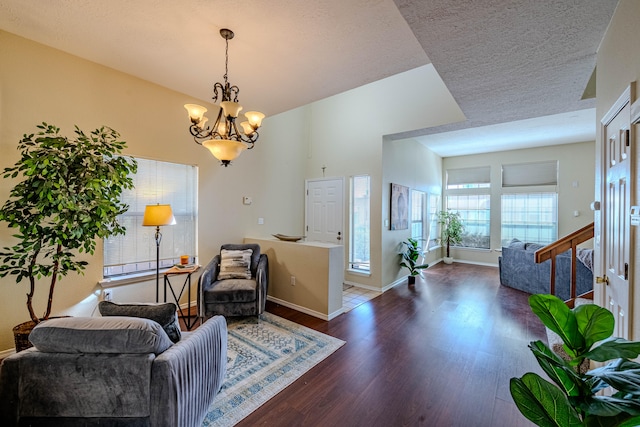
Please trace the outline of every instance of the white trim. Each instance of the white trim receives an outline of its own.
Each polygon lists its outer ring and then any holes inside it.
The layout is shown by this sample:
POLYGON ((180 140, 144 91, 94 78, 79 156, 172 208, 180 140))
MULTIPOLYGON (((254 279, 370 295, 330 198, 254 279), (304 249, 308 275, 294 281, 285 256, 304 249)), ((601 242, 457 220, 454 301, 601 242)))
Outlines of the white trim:
POLYGON ((371 291, 377 292, 381 292, 381 289, 376 287, 371 286, 362 284, 356 282, 348 281, 344 280, 344 284, 364 289, 371 291))
POLYGON ((343 307, 336 311, 327 315, 307 308, 302 306, 285 301, 278 298, 267 295, 267 300, 268 300, 281 305, 312 316, 323 320, 328 321, 333 319, 345 312, 343 307))
POLYGON ((454 258, 454 263, 461 263, 475 265, 493 267, 498 267, 498 264, 493 263, 479 262, 475 261, 459 260, 455 260, 454 258))
POLYGON ((371 276, 371 272, 370 271, 351 269, 347 269, 346 271, 347 273, 361 276, 365 277, 369 277, 371 276))
POLYGON ((383 287, 382 290, 383 293, 395 287, 396 286, 406 283, 408 275, 405 276, 383 287))

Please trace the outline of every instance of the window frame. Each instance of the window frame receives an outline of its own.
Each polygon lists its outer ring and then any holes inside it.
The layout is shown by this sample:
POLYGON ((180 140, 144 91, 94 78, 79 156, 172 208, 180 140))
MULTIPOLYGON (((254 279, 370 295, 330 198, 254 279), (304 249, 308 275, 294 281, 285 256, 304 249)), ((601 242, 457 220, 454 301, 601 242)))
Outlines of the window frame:
POLYGON ((367 174, 352 175, 350 179, 349 198, 349 245, 348 270, 354 272, 366 274, 370 274, 371 270, 371 176, 367 174), (366 179, 366 203, 362 198, 356 199, 356 182, 361 179, 366 179), (355 225, 357 210, 364 214, 365 220, 365 224, 355 225), (364 254, 368 256, 368 260, 356 260, 356 252, 360 249, 364 250, 364 254), (364 243, 360 244, 355 241, 360 238, 364 239, 364 243), (364 234, 357 231, 357 228, 362 228, 364 234))
POLYGON ((103 240, 103 280, 129 283, 156 273, 156 256, 155 227, 142 227, 142 219, 146 205, 161 203, 171 204, 173 213, 176 220, 176 225, 160 227, 160 231, 163 235, 160 247, 160 268, 167 268, 178 263, 181 255, 188 254, 196 263, 198 255, 197 233, 198 215, 198 166, 137 157, 138 171, 133 178, 136 187, 123 193, 120 199, 129 205, 129 209, 118 220, 127 223, 127 232, 120 236, 111 236, 103 240), (122 247, 127 247, 129 254, 123 251, 122 247), (135 249, 129 249, 132 244, 135 249))

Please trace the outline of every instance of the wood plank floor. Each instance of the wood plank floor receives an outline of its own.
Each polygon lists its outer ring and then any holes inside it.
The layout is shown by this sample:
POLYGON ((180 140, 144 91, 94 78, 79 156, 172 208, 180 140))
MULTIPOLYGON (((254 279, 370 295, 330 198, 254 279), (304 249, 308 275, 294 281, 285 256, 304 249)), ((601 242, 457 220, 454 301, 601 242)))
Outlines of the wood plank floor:
POLYGON ((520 414, 512 401, 509 391, 509 379, 529 371, 542 372, 526 345, 534 339, 547 340, 542 324, 531 312, 527 303, 528 294, 500 286, 497 268, 456 263, 452 265, 438 264, 424 272, 424 279, 419 278, 415 286, 401 285, 331 321, 327 322, 269 302, 269 312, 346 341, 344 346, 242 421, 238 426, 475 426, 533 426, 520 414))

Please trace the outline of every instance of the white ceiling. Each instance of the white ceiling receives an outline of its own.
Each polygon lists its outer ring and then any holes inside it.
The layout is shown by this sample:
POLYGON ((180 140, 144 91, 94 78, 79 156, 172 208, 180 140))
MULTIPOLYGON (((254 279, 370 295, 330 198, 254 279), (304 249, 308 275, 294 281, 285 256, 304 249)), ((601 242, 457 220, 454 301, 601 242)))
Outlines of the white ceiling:
POLYGON ((497 144, 497 127, 483 129, 497 124, 525 120, 511 125, 507 133, 512 148, 540 143, 529 136, 544 123, 553 123, 546 135, 566 134, 554 142, 579 142, 595 138, 594 100, 579 100, 594 67, 596 51, 618 0, 394 0, 272 0, 268 1, 214 0, 0 0, 0 29, 34 40, 189 95, 192 101, 211 99, 213 82, 222 80, 224 69, 224 40, 218 35, 219 28, 231 28, 237 36, 229 42, 229 81, 241 88, 239 99, 245 107, 273 115, 432 62, 467 118, 464 122, 404 132, 393 138, 416 137, 442 155, 460 155, 488 149, 491 145, 477 137, 487 135, 497 144), (571 120, 574 136, 557 126, 571 120), (521 138, 530 142, 514 145, 521 138))

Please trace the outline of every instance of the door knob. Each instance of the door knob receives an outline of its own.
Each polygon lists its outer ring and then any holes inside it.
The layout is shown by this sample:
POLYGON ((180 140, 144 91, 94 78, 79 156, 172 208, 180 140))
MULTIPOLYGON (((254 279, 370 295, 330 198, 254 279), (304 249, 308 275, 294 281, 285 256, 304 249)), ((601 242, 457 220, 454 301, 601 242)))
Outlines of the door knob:
POLYGON ((605 283, 607 285, 609 284, 609 280, 607 276, 606 275, 601 277, 596 277, 596 283, 601 284, 601 283, 605 283))

